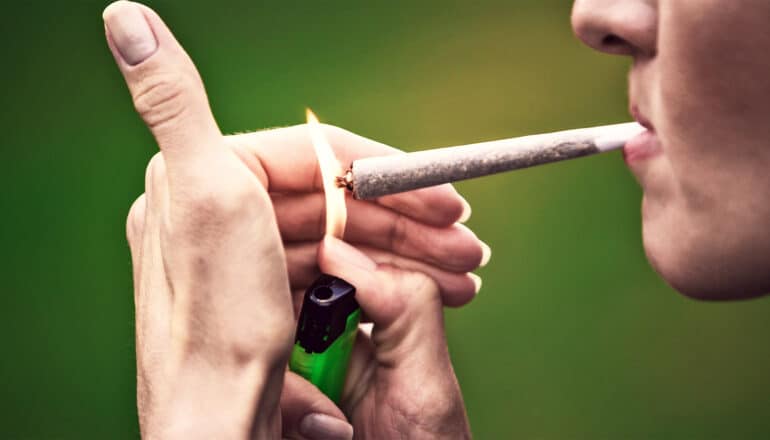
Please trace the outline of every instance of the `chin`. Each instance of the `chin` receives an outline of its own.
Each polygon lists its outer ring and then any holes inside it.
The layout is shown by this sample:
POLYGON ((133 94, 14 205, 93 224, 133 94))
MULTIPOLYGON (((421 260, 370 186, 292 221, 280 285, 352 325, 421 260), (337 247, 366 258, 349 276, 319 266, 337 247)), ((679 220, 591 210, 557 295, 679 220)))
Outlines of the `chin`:
POLYGON ((647 217, 644 221, 643 230, 644 249, 651 266, 673 289, 690 298, 707 301, 722 301, 754 298, 770 292, 770 268, 747 249, 731 246, 724 242, 719 243, 702 238, 715 236, 710 234, 694 234, 690 231, 682 231, 682 227, 669 227, 659 219, 647 217))

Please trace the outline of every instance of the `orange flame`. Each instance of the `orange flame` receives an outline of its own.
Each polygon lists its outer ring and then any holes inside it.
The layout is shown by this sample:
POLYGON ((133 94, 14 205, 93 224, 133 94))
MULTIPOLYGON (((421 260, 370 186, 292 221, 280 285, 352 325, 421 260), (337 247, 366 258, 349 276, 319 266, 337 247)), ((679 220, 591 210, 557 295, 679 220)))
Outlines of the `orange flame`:
POLYGON ((328 141, 324 135, 317 117, 311 110, 306 109, 307 123, 312 143, 316 154, 322 177, 326 208, 326 234, 342 239, 344 233, 347 217, 344 188, 340 188, 336 183, 337 177, 343 175, 344 171, 336 157, 328 141))

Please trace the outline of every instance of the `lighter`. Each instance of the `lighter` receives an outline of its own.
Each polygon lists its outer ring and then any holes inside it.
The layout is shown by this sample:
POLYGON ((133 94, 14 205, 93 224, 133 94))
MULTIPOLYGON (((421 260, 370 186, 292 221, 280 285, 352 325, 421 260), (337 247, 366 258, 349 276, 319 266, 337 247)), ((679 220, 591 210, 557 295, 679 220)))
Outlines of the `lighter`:
POLYGON ((305 378, 315 385, 334 402, 338 403, 344 386, 347 370, 360 318, 360 309, 355 299, 355 287, 339 278, 323 274, 306 290, 296 332, 296 338, 289 364, 291 370, 305 378))

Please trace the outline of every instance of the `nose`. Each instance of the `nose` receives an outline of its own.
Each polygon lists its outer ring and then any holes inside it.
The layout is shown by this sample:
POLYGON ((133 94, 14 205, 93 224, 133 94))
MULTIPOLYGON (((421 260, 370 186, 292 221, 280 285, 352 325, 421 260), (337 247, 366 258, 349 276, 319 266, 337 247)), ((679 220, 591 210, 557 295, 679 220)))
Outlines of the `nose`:
POLYGON ((574 32, 585 44, 599 51, 611 54, 626 55, 635 57, 654 56, 656 51, 657 29, 657 0, 575 0, 573 7, 571 20, 574 32))

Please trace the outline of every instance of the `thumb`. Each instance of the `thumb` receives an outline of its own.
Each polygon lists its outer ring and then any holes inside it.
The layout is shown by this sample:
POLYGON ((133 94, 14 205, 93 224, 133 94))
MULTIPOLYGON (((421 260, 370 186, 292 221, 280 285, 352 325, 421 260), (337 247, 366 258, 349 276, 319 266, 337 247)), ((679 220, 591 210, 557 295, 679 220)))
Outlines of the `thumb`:
POLYGON ((287 371, 280 403, 283 428, 283 437, 291 439, 313 440, 317 439, 344 440, 353 439, 353 429, 339 408, 313 385, 298 375, 287 371))
POLYGON ((389 358, 394 361, 407 360, 424 360, 429 357, 431 362, 447 356, 442 306, 439 288, 433 279, 420 272, 404 270, 386 265, 379 265, 357 249, 338 239, 327 236, 319 249, 318 258, 321 271, 344 279, 356 287, 356 299, 364 313, 374 324, 373 341, 377 349, 379 359, 389 358))
POLYGON ((128 85, 136 109, 152 133, 164 154, 170 178, 179 164, 187 160, 199 160, 206 157, 204 153, 215 150, 223 143, 221 134, 213 117, 201 79, 192 61, 157 14, 146 6, 127 1, 118 1, 111 4, 104 10, 103 15, 107 40, 116 62, 128 85))

